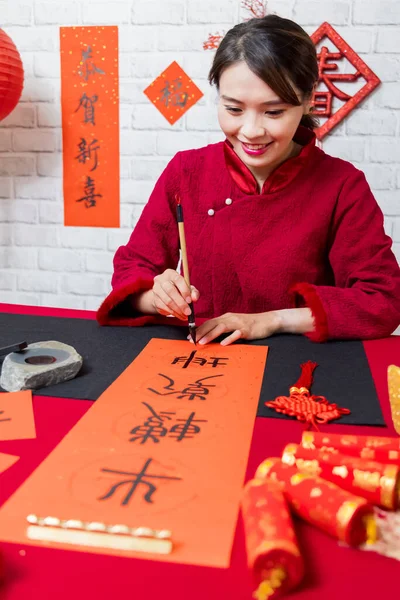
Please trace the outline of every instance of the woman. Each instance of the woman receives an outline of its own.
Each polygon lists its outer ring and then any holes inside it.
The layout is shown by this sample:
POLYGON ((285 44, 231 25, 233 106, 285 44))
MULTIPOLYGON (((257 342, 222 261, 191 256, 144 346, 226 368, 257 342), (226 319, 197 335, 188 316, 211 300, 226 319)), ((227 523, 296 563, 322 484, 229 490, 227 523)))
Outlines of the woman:
POLYGON ((226 140, 200 149, 177 153, 161 176, 127 245, 118 249, 114 261, 113 290, 97 312, 100 324, 138 325, 155 320, 155 315, 171 315, 187 321, 190 301, 196 302, 196 318, 206 319, 197 331, 197 341, 204 345, 224 333, 223 346, 241 338, 258 340, 280 332, 304 334, 315 341, 337 338, 375 338, 389 335, 400 324, 400 269, 391 250, 391 240, 384 234, 382 214, 362 173, 348 162, 327 155, 315 146, 315 119, 310 113, 312 93, 319 78, 315 47, 306 32, 293 21, 271 15, 237 25, 226 34, 215 55, 209 78, 219 91, 218 119, 226 140), (196 286, 189 290, 181 274, 176 271, 179 257, 179 245, 176 212, 177 197, 181 201, 185 214, 185 225, 191 280, 196 286))

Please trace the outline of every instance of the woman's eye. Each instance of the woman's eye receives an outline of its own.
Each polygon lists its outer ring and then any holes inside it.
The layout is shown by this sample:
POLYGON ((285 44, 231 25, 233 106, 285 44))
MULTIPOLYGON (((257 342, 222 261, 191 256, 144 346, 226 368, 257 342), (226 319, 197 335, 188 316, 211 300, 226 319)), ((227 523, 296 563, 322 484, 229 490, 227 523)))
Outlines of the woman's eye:
POLYGON ((271 117, 278 116, 284 113, 284 110, 277 110, 275 111, 266 111, 266 113, 264 113, 268 115, 269 116, 273 116, 271 117))
POLYGON ((227 111, 232 113, 237 114, 243 111, 240 108, 236 107, 231 107, 227 106, 225 107, 227 111))

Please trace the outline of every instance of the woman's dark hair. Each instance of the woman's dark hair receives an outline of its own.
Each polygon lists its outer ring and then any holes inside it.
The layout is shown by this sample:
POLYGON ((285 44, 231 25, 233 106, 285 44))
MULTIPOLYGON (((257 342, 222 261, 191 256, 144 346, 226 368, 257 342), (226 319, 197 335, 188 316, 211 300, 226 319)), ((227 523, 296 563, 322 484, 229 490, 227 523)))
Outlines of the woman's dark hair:
MULTIPOLYGON (((218 90, 220 78, 224 70, 237 62, 244 61, 252 72, 265 82, 285 102, 297 106, 301 104, 292 85, 302 92, 302 101, 311 97, 314 86, 318 79, 318 65, 315 47, 310 37, 301 27, 291 20, 282 18, 276 15, 269 15, 262 18, 255 18, 235 26, 224 36, 216 52, 208 79, 211 84, 215 84, 218 90)), ((302 117, 301 124, 311 129, 318 127, 318 121, 315 116, 308 114, 302 117)))

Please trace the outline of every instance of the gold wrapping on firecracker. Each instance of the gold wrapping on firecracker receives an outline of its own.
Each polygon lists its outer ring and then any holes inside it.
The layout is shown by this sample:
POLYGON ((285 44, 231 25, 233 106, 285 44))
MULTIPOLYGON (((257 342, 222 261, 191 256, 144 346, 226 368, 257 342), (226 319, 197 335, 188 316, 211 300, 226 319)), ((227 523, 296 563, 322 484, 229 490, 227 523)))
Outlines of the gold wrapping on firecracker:
MULTIPOLYGON (((276 461, 280 461, 281 460, 277 457, 273 457, 271 458, 265 459, 258 467, 255 474, 255 479, 265 479, 268 477, 269 473, 276 463, 276 461)), ((273 480, 278 481, 276 478, 272 477, 273 480)))
POLYGON ((242 500, 242 511, 244 526, 248 566, 252 571, 256 586, 253 597, 260 600, 269 598, 279 591, 283 593, 293 588, 301 581, 304 571, 303 561, 298 547, 291 517, 286 501, 279 484, 267 479, 253 479, 247 483, 244 489, 242 500))
POLYGON ((333 536, 351 545, 357 546, 365 542, 368 538, 367 525, 373 514, 373 506, 364 499, 351 493, 326 480, 307 473, 298 471, 296 467, 285 464, 278 458, 270 458, 262 463, 257 471, 257 476, 281 482, 286 497, 289 503, 299 516, 333 536))
POLYGON ((352 545, 360 545, 363 543, 374 543, 376 535, 376 528, 371 525, 375 523, 372 507, 369 513, 363 511, 367 506, 365 499, 354 496, 354 500, 345 501, 340 507, 336 514, 336 521, 338 538, 352 545), (354 530, 359 529, 363 529, 363 538, 360 536, 353 536, 351 529, 353 525, 354 530))
POLYGON ((253 594, 253 598, 256 600, 267 600, 277 592, 281 587, 287 575, 284 569, 280 567, 272 569, 267 579, 262 580, 253 594))
POLYGON ((395 496, 397 504, 397 507, 400 508, 400 477, 397 481, 395 489, 395 496))
POLYGON ((372 545, 377 541, 378 535, 377 521, 374 515, 370 514, 371 515, 366 515, 363 519, 367 535, 366 536, 366 545, 372 545))
POLYGON ((388 368, 388 381, 389 399, 391 410, 393 424, 396 431, 400 436, 400 367, 391 364, 388 368))
POLYGON ((304 432, 301 441, 301 446, 308 449, 317 449, 332 453, 341 453, 361 458, 367 460, 375 460, 382 463, 400 465, 400 438, 396 437, 370 436, 366 436, 342 434, 325 434, 314 432, 304 432))
POLYGON ((300 471, 321 477, 357 495, 364 497, 372 503, 390 510, 396 509, 398 505, 398 495, 396 491, 400 477, 400 466, 362 459, 359 457, 346 455, 341 453, 333 453, 325 451, 320 448, 306 448, 300 445, 291 443, 284 448, 282 458, 284 464, 296 466, 300 471))

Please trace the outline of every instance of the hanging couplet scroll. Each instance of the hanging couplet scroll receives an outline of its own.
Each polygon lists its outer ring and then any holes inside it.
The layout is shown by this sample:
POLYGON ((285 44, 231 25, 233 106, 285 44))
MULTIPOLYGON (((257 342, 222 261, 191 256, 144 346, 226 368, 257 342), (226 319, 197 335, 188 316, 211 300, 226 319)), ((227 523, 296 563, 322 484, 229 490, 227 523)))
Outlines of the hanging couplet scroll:
POLYGON ((103 394, 56 448, 0 510, 0 539, 21 543, 34 544, 98 553, 132 556, 135 533, 154 532, 155 539, 147 539, 150 550, 139 553, 140 557, 180 563, 219 567, 229 566, 244 477, 268 349, 264 347, 237 345, 226 347, 216 344, 196 348, 186 341, 152 339, 140 354, 103 394), (159 539, 169 533, 168 539, 159 539))
POLYGON ((317 138, 320 140, 345 118, 355 107, 379 85, 380 81, 377 76, 335 30, 329 23, 325 22, 310 36, 316 46, 319 70, 318 88, 314 93, 313 100, 314 114, 320 117, 326 117, 325 121, 316 131, 317 138), (350 84, 356 88, 355 93, 351 94, 348 88, 350 84), (334 50, 328 48, 329 44, 333 44, 334 50), (349 66, 353 72, 347 72, 349 66))
POLYGON ((97 27, 60 27, 61 76, 61 90, 63 149, 64 224, 70 226, 119 227, 120 214, 119 199, 119 103, 118 80, 118 28, 113 26, 97 27))

